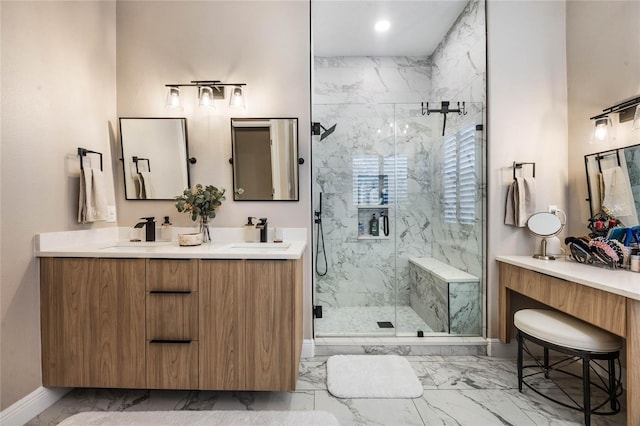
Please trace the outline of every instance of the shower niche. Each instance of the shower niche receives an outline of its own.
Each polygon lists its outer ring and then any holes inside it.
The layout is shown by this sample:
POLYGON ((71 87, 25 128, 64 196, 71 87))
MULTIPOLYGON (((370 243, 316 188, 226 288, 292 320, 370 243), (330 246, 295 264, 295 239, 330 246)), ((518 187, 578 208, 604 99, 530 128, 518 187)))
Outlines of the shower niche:
POLYGON ((356 200, 358 220, 358 228, 357 235, 359 240, 366 240, 389 239, 389 176, 385 174, 358 174, 355 178, 356 200))

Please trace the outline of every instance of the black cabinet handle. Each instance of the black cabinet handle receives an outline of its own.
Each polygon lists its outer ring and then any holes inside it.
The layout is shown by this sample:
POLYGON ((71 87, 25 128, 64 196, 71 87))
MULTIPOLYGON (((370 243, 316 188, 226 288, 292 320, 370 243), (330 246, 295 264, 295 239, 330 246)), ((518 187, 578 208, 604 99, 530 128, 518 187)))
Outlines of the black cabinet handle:
POLYGON ((150 291, 150 294, 191 294, 191 292, 190 290, 184 291, 178 291, 180 290, 172 291, 154 290, 155 291, 150 291))
POLYGON ((168 344, 166 343, 173 344, 189 344, 193 341, 191 340, 169 340, 157 339, 153 339, 155 340, 150 340, 149 343, 156 344, 168 344))

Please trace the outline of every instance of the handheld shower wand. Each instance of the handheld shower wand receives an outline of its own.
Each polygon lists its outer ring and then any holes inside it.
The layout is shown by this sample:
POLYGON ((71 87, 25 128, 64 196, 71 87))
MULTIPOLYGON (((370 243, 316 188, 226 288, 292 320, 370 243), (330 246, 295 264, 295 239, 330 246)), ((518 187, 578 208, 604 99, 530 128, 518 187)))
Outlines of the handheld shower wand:
POLYGON ((314 211, 314 217, 315 215, 314 223, 317 224, 316 250, 315 269, 318 276, 323 276, 327 274, 328 270, 328 266, 325 247, 323 231, 322 224, 322 191, 319 195, 319 210, 314 211), (320 271, 319 263, 320 251, 320 242, 322 239, 322 254, 324 258, 324 272, 320 271))

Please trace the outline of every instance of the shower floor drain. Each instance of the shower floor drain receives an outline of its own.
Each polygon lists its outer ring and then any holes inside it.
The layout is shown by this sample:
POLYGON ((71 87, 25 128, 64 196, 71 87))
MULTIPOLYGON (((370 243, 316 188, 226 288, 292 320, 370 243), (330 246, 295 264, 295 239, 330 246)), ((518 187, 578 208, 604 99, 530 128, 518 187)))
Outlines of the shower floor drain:
POLYGON ((379 328, 394 328, 393 324, 391 322, 387 321, 380 321, 378 322, 377 323, 379 328))

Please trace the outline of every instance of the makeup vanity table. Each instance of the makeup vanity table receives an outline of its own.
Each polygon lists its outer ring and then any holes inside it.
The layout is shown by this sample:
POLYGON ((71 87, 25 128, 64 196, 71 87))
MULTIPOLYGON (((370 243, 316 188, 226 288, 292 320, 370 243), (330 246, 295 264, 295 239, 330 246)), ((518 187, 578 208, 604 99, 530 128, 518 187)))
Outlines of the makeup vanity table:
POLYGON ((640 425, 640 274, 624 270, 612 270, 578 263, 567 260, 548 261, 535 259, 530 256, 496 256, 499 263, 499 337, 501 342, 506 343, 510 342, 510 332, 513 325, 513 313, 510 307, 511 293, 518 293, 565 313, 597 326, 626 339, 626 393, 627 425, 640 425))

